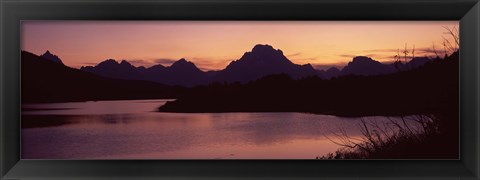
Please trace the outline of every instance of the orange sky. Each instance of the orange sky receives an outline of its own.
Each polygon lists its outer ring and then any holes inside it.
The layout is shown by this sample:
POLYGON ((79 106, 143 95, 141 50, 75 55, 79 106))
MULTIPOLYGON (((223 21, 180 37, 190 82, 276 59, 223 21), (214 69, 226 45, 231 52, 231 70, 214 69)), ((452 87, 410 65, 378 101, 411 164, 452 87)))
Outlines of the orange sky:
POLYGON ((300 64, 309 63, 320 68, 324 66, 341 65, 351 61, 352 57, 361 55, 368 56, 379 61, 391 61, 393 56, 397 54, 397 48, 404 48, 406 42, 410 50, 415 44, 416 56, 432 55, 432 43, 435 43, 437 51, 443 52, 443 37, 450 38, 442 26, 458 27, 458 21, 22 21, 22 49, 39 55, 48 50, 60 57, 66 65, 77 68, 83 66, 96 64, 106 59, 127 60, 135 65, 148 67, 159 63, 168 66, 174 61, 183 58, 193 62, 203 70, 210 70, 223 69, 230 61, 238 59, 247 51, 251 50, 255 44, 269 44, 277 49, 281 49, 287 57, 295 63, 300 64))

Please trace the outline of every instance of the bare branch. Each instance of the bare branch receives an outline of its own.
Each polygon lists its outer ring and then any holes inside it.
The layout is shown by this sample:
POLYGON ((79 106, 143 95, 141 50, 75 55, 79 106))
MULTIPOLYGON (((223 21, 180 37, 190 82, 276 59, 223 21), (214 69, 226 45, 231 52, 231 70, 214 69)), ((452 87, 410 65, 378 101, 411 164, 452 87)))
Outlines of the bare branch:
POLYGON ((432 42, 432 48, 434 53, 435 53, 437 59, 439 57, 437 52, 435 46, 434 42, 432 42))

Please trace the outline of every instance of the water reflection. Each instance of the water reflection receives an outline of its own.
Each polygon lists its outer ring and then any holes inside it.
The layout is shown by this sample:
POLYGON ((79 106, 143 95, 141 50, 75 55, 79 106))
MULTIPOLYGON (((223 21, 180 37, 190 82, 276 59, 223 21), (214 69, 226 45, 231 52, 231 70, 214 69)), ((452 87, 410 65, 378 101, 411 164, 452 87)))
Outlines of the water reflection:
POLYGON ((105 101, 72 102, 64 103, 54 103, 32 104, 22 104, 22 114, 25 115, 93 115, 116 114, 125 114, 140 113, 151 112, 155 111, 158 107, 168 101, 172 101, 172 99, 161 99, 157 100, 127 100, 105 101))
POLYGON ((343 127, 352 137, 360 134, 358 127, 359 118, 348 118, 300 113, 164 113, 152 112, 166 100, 143 101, 109 101, 70 103, 42 104, 31 104, 23 106, 22 117, 22 158, 29 159, 107 159, 111 158, 142 159, 209 159, 222 158, 245 159, 311 159, 335 150, 340 147, 325 138, 343 127))

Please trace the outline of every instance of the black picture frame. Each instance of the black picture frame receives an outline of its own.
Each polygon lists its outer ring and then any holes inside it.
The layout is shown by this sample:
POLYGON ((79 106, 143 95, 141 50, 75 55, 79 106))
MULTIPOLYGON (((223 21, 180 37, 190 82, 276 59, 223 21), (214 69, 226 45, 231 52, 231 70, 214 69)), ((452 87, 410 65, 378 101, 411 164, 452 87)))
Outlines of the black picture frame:
POLYGON ((478 0, 335 0, 181 0, 113 0, 0 0, 0 53, 1 57, 0 66, 0 179, 149 179, 153 178, 202 179, 333 179, 370 179, 374 178, 409 179, 480 179, 479 156, 479 123, 480 17, 480 4, 478 0), (20 24, 22 20, 460 20, 460 36, 461 40, 460 65, 460 103, 461 135, 460 160, 327 160, 323 161, 309 160, 20 160, 20 24))

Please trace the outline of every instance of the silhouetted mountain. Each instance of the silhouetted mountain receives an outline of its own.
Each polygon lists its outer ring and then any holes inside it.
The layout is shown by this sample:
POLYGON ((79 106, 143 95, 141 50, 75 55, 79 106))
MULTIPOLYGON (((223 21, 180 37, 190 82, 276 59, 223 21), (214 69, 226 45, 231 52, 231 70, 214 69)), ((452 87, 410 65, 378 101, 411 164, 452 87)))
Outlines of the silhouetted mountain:
MULTIPOLYGON (((151 82, 113 79, 102 77, 76 69, 71 68, 25 51, 21 51, 22 81, 22 102, 61 102, 76 101, 99 100, 134 99, 165 98, 173 98, 172 93, 180 91, 161 84, 151 82)), ((113 61, 105 61, 101 66, 126 66, 130 65, 124 62, 119 64, 113 61)))
POLYGON ((112 59, 107 60, 102 62, 95 66, 80 67, 80 71, 81 70, 95 74, 105 77, 120 79, 133 80, 144 80, 149 81, 156 82, 168 85, 177 85, 189 87, 191 86, 200 85, 208 83, 207 74, 196 67, 193 63, 182 58, 174 63, 170 66, 166 67, 162 65, 156 65, 149 68, 142 67, 136 67, 132 65, 125 60, 120 63, 112 59))
POLYGON ((426 64, 427 63, 432 61, 433 60, 427 57, 416 57, 414 58, 410 61, 407 63, 407 68, 413 69, 411 68, 417 68, 422 66, 426 64))
POLYGON ((42 55, 40 56, 48 60, 64 65, 63 64, 62 60, 56 55, 52 54, 51 54, 49 50, 48 50, 42 55))
POLYGON ((167 68, 167 67, 164 66, 160 64, 157 65, 155 65, 149 68, 145 68, 145 69, 141 71, 144 72, 146 80, 157 82, 155 81, 160 81, 161 80, 157 80, 160 78, 167 68))
POLYGON ((376 75, 392 73, 396 71, 396 70, 393 66, 385 64, 383 64, 370 58, 370 57, 361 56, 357 56, 342 69, 341 74, 344 75, 366 75, 364 76, 372 75, 376 75))
POLYGON ((182 58, 182 59, 179 60, 173 63, 170 67, 170 68, 172 71, 187 72, 187 73, 192 72, 201 72, 201 70, 196 67, 195 64, 182 58))
POLYGON ((308 76, 312 76, 316 74, 315 70, 310 64, 302 65, 298 65, 293 63, 288 59, 286 58, 281 50, 275 50, 272 46, 268 45, 256 45, 251 52, 246 52, 239 60, 233 61, 222 71, 219 74, 216 80, 231 82, 239 81, 240 82, 246 82, 250 81, 255 80, 268 75, 285 73, 296 79, 308 76))
POLYGON ((339 76, 341 74, 341 70, 339 70, 339 69, 335 67, 332 67, 326 70, 327 71, 323 70, 319 70, 318 72, 318 76, 325 79, 330 79, 330 78, 339 76))
POLYGON ((88 72, 99 75, 104 77, 120 79, 129 80, 140 80, 144 79, 142 68, 137 68, 135 67, 125 60, 123 60, 119 63, 113 59, 109 59, 102 62, 95 66, 91 66, 81 67, 80 70, 87 72, 88 72))
POLYGON ((155 65, 149 68, 146 68, 146 71, 160 71, 165 69, 166 67, 160 64, 156 65, 155 65))
POLYGON ((154 82, 159 82, 170 85, 177 85, 190 87, 191 86, 206 84, 208 83, 207 74, 196 67, 195 64, 182 58, 174 63, 170 66, 165 68, 157 67, 156 66, 157 70, 149 70, 155 67, 149 68, 146 74, 148 78, 147 80, 156 81, 154 82))

